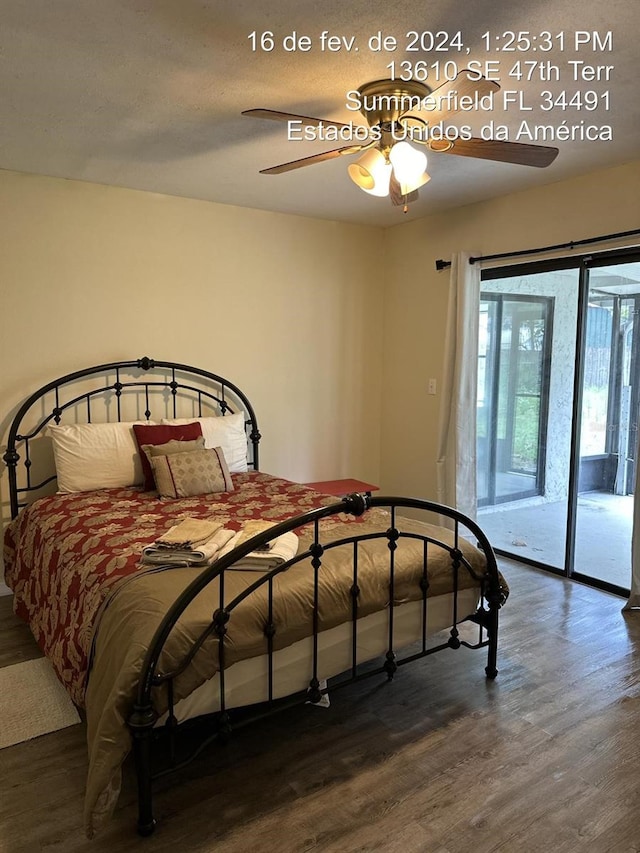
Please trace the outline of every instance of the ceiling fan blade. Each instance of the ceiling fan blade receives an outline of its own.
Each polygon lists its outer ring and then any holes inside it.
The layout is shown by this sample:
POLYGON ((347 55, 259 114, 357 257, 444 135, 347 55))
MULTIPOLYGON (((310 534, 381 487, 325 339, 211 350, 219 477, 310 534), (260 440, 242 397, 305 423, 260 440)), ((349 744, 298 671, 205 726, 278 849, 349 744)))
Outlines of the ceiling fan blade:
POLYGON ((331 120, 305 116, 267 109, 258 108, 243 111, 241 114, 245 116, 265 119, 286 122, 292 120, 299 121, 306 126, 317 126, 322 125, 326 127, 347 128, 351 128, 352 125, 331 120))
POLYGON ((458 139, 452 142, 450 147, 443 147, 449 142, 441 143, 433 139, 429 144, 430 149, 437 152, 508 163, 531 166, 541 168, 549 166, 555 159, 560 149, 553 147, 494 140, 484 140, 476 138, 466 140, 458 139))
POLYGON ((458 112, 460 108, 460 99, 464 97, 476 97, 480 98, 499 90, 500 86, 497 82, 488 80, 467 69, 462 69, 453 80, 446 82, 432 91, 428 97, 430 102, 441 106, 432 110, 424 109, 408 114, 402 118, 416 117, 422 120, 428 120, 431 125, 435 124, 458 112))
POLYGON ((352 146, 342 147, 272 167, 260 171, 261 174, 279 174, 306 166, 332 159, 344 155, 354 154, 366 147, 365 145, 352 146))

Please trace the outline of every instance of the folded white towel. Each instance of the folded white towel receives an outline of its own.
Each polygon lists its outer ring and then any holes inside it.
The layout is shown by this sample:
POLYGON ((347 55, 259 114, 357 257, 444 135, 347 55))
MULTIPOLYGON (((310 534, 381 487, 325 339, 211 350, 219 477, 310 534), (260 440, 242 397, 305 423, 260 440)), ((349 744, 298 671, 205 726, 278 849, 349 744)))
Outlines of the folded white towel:
POLYGON ((261 533, 267 530, 275 525, 275 522, 263 520, 250 520, 244 523, 236 543, 234 547, 238 546, 248 539, 261 533))
POLYGON ((194 549, 206 543, 223 525, 219 522, 210 520, 187 517, 172 527, 155 542, 156 547, 194 549))
MULTIPOLYGON (((290 531, 277 537, 269 543, 270 547, 266 550, 252 551, 231 566, 230 569, 239 570, 249 570, 268 571, 281 565, 295 556, 298 549, 298 536, 290 531)), ((243 539, 243 531, 239 532, 227 544, 222 550, 219 557, 226 555, 243 539)))
POLYGON ((174 564, 205 565, 210 563, 219 557, 222 549, 237 535, 232 530, 221 528, 203 544, 197 548, 168 548, 159 546, 155 543, 143 548, 142 557, 142 562, 146 564, 174 564))

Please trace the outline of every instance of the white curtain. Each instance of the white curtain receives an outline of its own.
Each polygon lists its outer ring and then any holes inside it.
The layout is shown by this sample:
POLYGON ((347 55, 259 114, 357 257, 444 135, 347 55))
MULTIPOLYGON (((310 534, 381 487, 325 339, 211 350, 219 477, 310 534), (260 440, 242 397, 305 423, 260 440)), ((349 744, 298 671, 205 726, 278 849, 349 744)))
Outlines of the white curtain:
POLYGON ((441 391, 442 397, 438 439, 437 478, 437 501, 455 508, 475 519, 477 494, 476 475, 476 415, 480 272, 479 265, 469 264, 470 252, 459 252, 452 256, 447 324, 445 340, 445 365, 441 391))

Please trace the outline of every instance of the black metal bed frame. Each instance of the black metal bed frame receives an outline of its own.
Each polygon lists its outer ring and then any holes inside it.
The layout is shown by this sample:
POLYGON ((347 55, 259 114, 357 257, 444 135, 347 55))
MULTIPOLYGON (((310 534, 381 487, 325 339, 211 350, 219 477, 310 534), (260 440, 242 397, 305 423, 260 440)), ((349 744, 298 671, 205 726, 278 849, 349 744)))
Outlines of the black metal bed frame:
MULTIPOLYGON (((282 707, 309 701, 318 704, 325 692, 319 679, 319 593, 324 554, 337 547, 352 548, 352 576, 348 579, 351 602, 351 669, 329 681, 331 692, 365 678, 383 674, 390 681, 400 666, 448 648, 487 648, 486 678, 493 679, 497 674, 498 613, 505 597, 492 546, 476 522, 452 508, 421 499, 351 494, 336 502, 285 521, 248 540, 205 570, 184 590, 165 615, 147 651, 128 723, 132 738, 138 788, 138 832, 144 836, 152 834, 156 823, 153 815, 152 796, 154 779, 185 766, 216 738, 228 738, 231 731, 282 707), (404 537, 422 542, 422 570, 416 598, 421 604, 421 639, 400 656, 396 648, 394 606, 388 606, 387 647, 383 662, 370 662, 365 666, 358 662, 359 572, 360 549, 368 540, 381 539, 387 543, 389 574, 389 601, 394 602, 396 550, 404 537), (273 698, 275 626, 274 622, 274 578, 302 561, 313 575, 313 606, 310 616, 312 647, 311 673, 307 690, 283 699, 273 698), (225 693, 225 637, 234 612, 250 596, 267 588, 264 628, 268 677, 267 701, 250 709, 228 708, 225 693), (206 729, 196 747, 186 751, 178 741, 178 732, 192 724, 176 722, 173 684, 210 637, 216 641, 219 696, 219 710, 206 718, 206 729), (225 601, 225 575, 245 555, 279 536, 305 525, 312 533, 310 546, 291 560, 267 572, 256 573, 256 580, 232 601, 225 601), (210 621, 182 660, 170 671, 160 670, 162 652, 175 624, 190 603, 213 581, 219 582, 219 604, 210 621), (429 642, 429 560, 434 548, 444 549, 451 559, 453 618, 446 640, 429 642), (352 535, 335 540, 321 531, 320 522, 341 512, 356 516, 375 506, 388 509, 388 529, 360 534, 355 523, 352 535), (453 529, 453 546, 432 533, 403 532, 397 525, 398 510, 448 519, 453 529), (462 571, 472 575, 479 588, 479 605, 472 615, 458 617, 458 596, 462 571), (486 558, 484 575, 478 576, 460 548, 461 536, 473 537, 486 558), (153 699, 158 690, 165 690, 168 707, 167 723, 160 727, 153 699), (467 620, 477 625, 476 641, 461 638, 458 626, 467 620)), ((64 411, 75 411, 80 403, 86 407, 87 419, 91 421, 91 403, 96 397, 115 394, 119 419, 121 394, 131 389, 143 396, 147 419, 151 412, 151 389, 169 392, 172 413, 176 411, 176 395, 182 391, 195 398, 199 412, 204 401, 223 413, 240 406, 245 413, 253 466, 257 471, 259 434, 253 408, 239 388, 213 373, 188 366, 144 358, 136 361, 112 363, 71 373, 33 393, 19 409, 10 428, 8 446, 3 458, 9 469, 11 509, 14 517, 27 499, 56 477, 32 481, 30 445, 50 421, 59 422, 64 411), (50 392, 55 400, 52 409, 38 414, 35 425, 21 434, 21 425, 27 414, 50 392), (62 388, 92 376, 115 377, 63 400, 62 388), (24 485, 20 485, 16 470, 20 459, 18 448, 24 449, 24 485), (205 389, 197 388, 185 377, 197 377, 205 382, 205 389), (122 382, 122 373, 134 373, 133 380, 122 382)))
POLYGON ((11 517, 15 518, 21 508, 46 487, 55 482, 55 473, 33 474, 32 444, 42 438, 48 423, 60 424, 64 413, 89 424, 92 420, 94 401, 99 401, 103 414, 112 398, 115 402, 115 421, 121 421, 123 403, 126 397, 133 398, 138 410, 138 418, 151 419, 158 408, 164 416, 175 417, 179 414, 178 403, 191 404, 189 415, 195 418, 215 412, 223 416, 239 411, 245 411, 245 427, 248 434, 249 452, 248 465, 258 471, 260 435, 254 411, 245 394, 235 385, 217 374, 187 365, 143 357, 137 360, 108 363, 69 373, 41 387, 26 399, 17 412, 10 427, 6 449, 3 459, 8 468, 11 517), (41 400, 41 412, 30 422, 26 420, 41 400), (90 385, 77 394, 74 389, 86 379, 90 385), (51 405, 46 406, 47 396, 51 405))

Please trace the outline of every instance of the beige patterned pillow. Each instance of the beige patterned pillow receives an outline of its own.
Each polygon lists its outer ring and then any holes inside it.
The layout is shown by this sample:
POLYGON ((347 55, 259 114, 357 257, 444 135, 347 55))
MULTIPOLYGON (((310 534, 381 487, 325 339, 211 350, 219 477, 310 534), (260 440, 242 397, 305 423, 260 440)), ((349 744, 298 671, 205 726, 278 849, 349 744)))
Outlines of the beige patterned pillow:
POLYGON ((151 456, 150 461, 153 471, 157 490, 161 497, 178 498, 233 490, 234 486, 221 448, 201 449, 167 455, 151 456))
POLYGON ((182 440, 172 439, 163 444, 157 445, 146 444, 142 445, 141 449, 146 455, 148 460, 152 457, 166 455, 172 455, 176 453, 190 452, 200 449, 204 449, 205 445, 204 437, 201 436, 193 440, 182 440))

